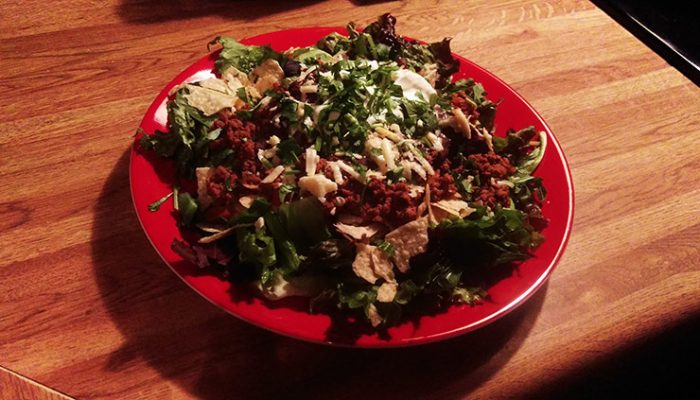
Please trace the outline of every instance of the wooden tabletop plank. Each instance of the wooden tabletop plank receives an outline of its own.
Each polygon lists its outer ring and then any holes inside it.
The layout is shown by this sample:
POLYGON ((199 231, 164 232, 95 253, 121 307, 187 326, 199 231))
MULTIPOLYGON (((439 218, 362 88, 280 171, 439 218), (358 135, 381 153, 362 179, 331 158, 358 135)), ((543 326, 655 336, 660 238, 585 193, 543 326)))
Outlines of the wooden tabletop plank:
POLYGON ((5 399, 30 400, 70 400, 70 398, 54 390, 5 368, 0 365, 0 398, 5 399))
POLYGON ((291 2, 230 2, 115 0, 100 2, 69 0, 0 2, 1 27, 0 32, 0 87, 6 96, 0 107, 0 283, 0 364, 0 387, 31 398, 23 376, 77 398, 260 398, 305 396, 313 398, 510 398, 537 393, 543 386, 575 376, 580 369, 606 361, 700 315, 700 155, 694 146, 700 136, 700 90, 588 1, 428 1, 372 2, 338 0, 291 2), (450 35, 455 50, 508 82, 532 104, 554 130, 570 162, 576 193, 574 229, 567 250, 548 284, 515 313, 476 332, 445 342, 415 348, 375 351, 330 348, 284 338, 241 322, 206 302, 178 279, 158 257, 139 226, 129 195, 128 158, 132 136, 153 97, 180 71, 206 53, 206 43, 219 33, 241 38, 275 30, 304 26, 341 26, 351 19, 363 25, 386 11, 397 15, 399 33, 431 41, 450 35))

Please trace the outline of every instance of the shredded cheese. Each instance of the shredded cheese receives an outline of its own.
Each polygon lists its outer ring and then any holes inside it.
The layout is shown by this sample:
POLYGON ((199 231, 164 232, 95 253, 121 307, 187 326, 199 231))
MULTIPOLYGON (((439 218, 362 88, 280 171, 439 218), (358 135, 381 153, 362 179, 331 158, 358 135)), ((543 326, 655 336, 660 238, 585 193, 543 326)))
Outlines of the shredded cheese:
POLYGON ((314 147, 312 146, 307 148, 305 154, 305 170, 307 176, 311 176, 315 175, 318 163, 320 159, 314 147))
POLYGON ((306 176, 299 179, 299 186, 302 190, 310 193, 322 201, 324 201, 326 194, 337 191, 338 185, 324 176, 325 175, 317 174, 319 175, 306 176))
POLYGON ((340 168, 337 164, 338 163, 332 162, 334 163, 330 163, 330 167, 333 173, 334 180, 336 184, 341 185, 345 182, 344 181, 340 168))
POLYGON ((381 147, 384 158, 386 162, 386 165, 389 170, 392 170, 396 168, 395 157, 392 147, 391 143, 388 139, 383 139, 382 142, 381 147))
POLYGON ((385 138, 387 138, 391 140, 396 143, 399 143, 403 138, 396 133, 385 128, 381 127, 376 127, 375 130, 379 135, 385 138))
POLYGON ((362 176, 352 167, 348 165, 341 160, 339 160, 334 163, 344 172, 345 172, 351 177, 356 180, 361 182, 362 180, 362 176))
POLYGON ((281 174, 284 171, 285 167, 281 165, 279 165, 272 169, 268 174, 261 182, 261 183, 266 184, 274 182, 281 174))
POLYGON ((467 139, 471 139, 471 130, 470 125, 465 115, 460 108, 452 108, 452 112, 454 116, 454 122, 456 123, 456 127, 464 134, 467 139))

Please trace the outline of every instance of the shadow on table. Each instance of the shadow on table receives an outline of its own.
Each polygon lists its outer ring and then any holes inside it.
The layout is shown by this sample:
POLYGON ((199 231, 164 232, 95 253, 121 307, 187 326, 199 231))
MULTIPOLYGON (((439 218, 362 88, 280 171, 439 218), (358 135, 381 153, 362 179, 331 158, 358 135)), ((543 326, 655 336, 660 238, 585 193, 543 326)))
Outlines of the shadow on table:
POLYGON ((117 11, 120 17, 126 22, 147 24, 167 20, 182 20, 211 15, 215 15, 237 20, 250 20, 279 13, 317 3, 322 0, 298 0, 294 1, 282 0, 253 1, 248 0, 122 0, 117 11))
MULTIPOLYGON (((398 349, 376 350, 337 348, 307 343, 276 335, 242 322, 211 305, 180 281, 159 258, 142 231, 131 204, 128 177, 128 151, 117 162, 100 195, 93 226, 92 251, 96 278, 106 307, 111 317, 126 339, 125 344, 112 354, 105 368, 116 373, 128 374, 130 368, 142 358, 164 377, 193 396, 208 399, 235 398, 249 399, 260 398, 423 398, 431 395, 443 398, 461 398, 485 381, 509 359, 527 336, 539 313, 546 291, 546 286, 519 309, 486 327, 450 340, 428 345, 398 349)), ((140 376, 125 378, 118 386, 136 385, 140 376)))

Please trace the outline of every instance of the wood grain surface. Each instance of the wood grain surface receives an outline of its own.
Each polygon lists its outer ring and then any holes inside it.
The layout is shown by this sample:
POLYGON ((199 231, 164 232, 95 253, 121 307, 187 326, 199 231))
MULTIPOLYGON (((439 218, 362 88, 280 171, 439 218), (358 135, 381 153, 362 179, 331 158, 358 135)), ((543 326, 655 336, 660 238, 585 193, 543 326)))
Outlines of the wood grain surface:
POLYGON ((20 375, 12 371, 0 366, 0 399, 9 399, 22 400, 26 399, 37 400, 70 400, 70 398, 60 393, 37 382, 20 375))
MULTIPOLYGON (((544 388, 601 364, 700 315, 700 151, 700 90, 588 1, 343 1, 69 0, 43 1, 0 2, 0 241, 0 365, 79 399, 262 398, 500 398, 533 397, 544 388), (351 19, 363 25, 385 11, 398 16, 400 33, 430 41, 453 36, 453 49, 502 78, 529 100, 551 126, 570 161, 576 192, 574 229, 567 250, 547 286, 514 313, 481 330, 445 342, 413 348, 373 351, 331 348, 291 340, 245 324, 209 304, 184 285, 156 255, 138 224, 129 195, 128 155, 131 138, 150 102, 171 78, 206 52, 206 42, 219 33, 241 38, 275 30, 304 26, 339 26, 351 19)), ((0 393, 6 393, 10 372, 0 369, 0 393)))

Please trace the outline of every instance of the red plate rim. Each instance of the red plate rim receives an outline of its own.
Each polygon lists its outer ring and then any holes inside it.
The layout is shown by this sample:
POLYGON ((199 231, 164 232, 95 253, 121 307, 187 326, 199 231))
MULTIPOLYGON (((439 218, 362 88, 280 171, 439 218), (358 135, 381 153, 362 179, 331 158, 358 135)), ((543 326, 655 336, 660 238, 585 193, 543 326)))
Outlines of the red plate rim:
MULTIPOLYGON (((474 77, 475 81, 482 83, 492 99, 496 97, 505 99, 497 113, 497 131, 511 126, 508 121, 516 120, 514 128, 522 128, 524 119, 547 134, 548 142, 544 158, 535 175, 542 176, 549 193, 543 212, 552 221, 544 232, 546 241, 535 253, 536 257, 523 263, 517 270, 517 276, 509 276, 495 283, 488 291, 493 298, 495 289, 500 299, 496 304, 486 303, 474 306, 453 306, 443 313, 421 318, 418 327, 408 322, 388 330, 389 339, 374 333, 344 336, 330 337, 327 333, 330 322, 327 316, 313 315, 255 298, 233 300, 230 293, 224 293, 227 283, 212 275, 202 275, 172 252, 168 244, 175 237, 180 237, 174 220, 165 204, 159 212, 150 213, 145 206, 168 193, 167 181, 158 177, 154 168, 150 169, 154 159, 149 160, 133 146, 130 159, 129 177, 131 194, 138 219, 148 239, 161 258, 179 278, 204 298, 231 314, 253 325, 290 337, 310 342, 340 346, 372 348, 400 347, 428 343, 446 339, 480 328, 511 312, 534 294, 548 279, 566 247, 572 227, 574 206, 574 190, 569 165, 559 143, 541 116, 522 96, 493 74, 463 57, 455 54, 462 64, 456 77, 474 77), (513 115, 504 114, 504 109, 515 108, 513 115), (170 235, 165 243, 162 230, 170 235), (486 312, 479 312, 479 307, 487 307, 486 312), (550 199, 555 194, 555 203, 550 199)), ((217 53, 213 52, 203 57, 183 71, 164 88, 149 107, 140 125, 149 134, 154 126, 164 125, 164 103, 171 89, 178 84, 198 80, 210 72, 217 53)), ((279 51, 292 46, 307 46, 331 32, 346 33, 345 29, 336 27, 314 27, 284 30, 267 33, 242 40, 243 44, 270 44, 279 51)))

